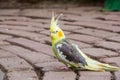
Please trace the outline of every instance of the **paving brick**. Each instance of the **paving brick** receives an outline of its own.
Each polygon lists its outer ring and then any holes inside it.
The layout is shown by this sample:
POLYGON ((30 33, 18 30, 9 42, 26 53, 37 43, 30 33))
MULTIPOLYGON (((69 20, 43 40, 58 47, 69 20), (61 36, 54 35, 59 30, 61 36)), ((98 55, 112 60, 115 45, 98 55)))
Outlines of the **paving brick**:
POLYGON ((80 13, 83 12, 83 7, 81 8, 74 8, 62 9, 56 9, 58 10, 54 9, 58 12, 56 13, 62 13, 66 15, 64 16, 67 16, 71 18, 72 16, 71 17, 68 15, 78 15, 77 17, 73 16, 73 18, 76 17, 74 18, 78 18, 78 16, 80 16, 80 13))
POLYGON ((51 72, 45 72, 43 79, 44 80, 49 80, 47 79, 52 80, 75 80, 75 76, 76 76, 74 73, 69 71, 70 72, 53 72, 49 71, 51 72))
POLYGON ((49 36, 50 36, 50 31, 48 30, 44 30, 39 33, 49 36))
POLYGON ((106 58, 102 59, 102 60, 108 63, 112 63, 120 67, 120 61, 119 63, 120 57, 119 56, 117 57, 106 58))
POLYGON ((67 25, 63 25, 65 24, 61 25, 60 26, 60 27, 62 30, 71 31, 78 29, 82 29, 84 27, 79 26, 67 25))
MULTIPOLYGON (((114 31, 118 32, 117 31, 119 32, 120 30, 119 31, 120 28, 119 27, 120 23, 117 21, 113 21, 107 20, 109 21, 105 20, 107 21, 102 21, 102 23, 111 24, 111 25, 114 26, 109 28, 112 30, 112 29, 113 28, 113 32, 114 31), (115 29, 113 27, 116 26, 115 27, 115 29), (117 29, 118 29, 119 30, 117 30, 117 29)), ((106 26, 106 28, 107 28, 107 27, 106 26)))
POLYGON ((35 33, 25 31, 15 30, 10 30, 4 29, 0 29, 0 32, 3 33, 17 36, 21 37, 32 38, 37 38, 35 37, 40 38, 45 36, 43 35, 42 35, 35 33))
POLYGON ((3 21, 5 22, 0 22, 0 24, 4 25, 8 25, 21 26, 39 26, 43 27, 43 24, 42 23, 32 22, 19 21, 3 21))
POLYGON ((103 18, 107 20, 116 21, 120 21, 119 16, 117 15, 106 15, 108 16, 104 15, 106 16, 101 16, 101 18, 103 18))
POLYGON ((75 40, 80 41, 87 43, 95 43, 101 41, 102 39, 95 37, 86 35, 78 34, 70 34, 72 35, 68 35, 67 38, 75 40))
POLYGON ((21 70, 32 69, 31 65, 27 63, 27 62, 22 59, 18 57, 10 57, 8 58, 2 58, 0 59, 0 63, 8 72, 16 70, 20 70, 21 72, 21 70))
POLYGON ((92 47, 92 45, 87 44, 79 41, 71 40, 71 39, 68 41, 79 46, 79 48, 85 48, 92 47))
POLYGON ((3 9, 5 10, 0 10, 1 11, 0 15, 16 15, 14 14, 18 12, 18 10, 12 10, 6 9, 8 10, 3 9))
POLYGON ((113 42, 107 41, 101 41, 97 43, 94 45, 101 47, 109 49, 114 50, 118 52, 120 51, 120 43, 113 42))
POLYGON ((0 70, 0 80, 4 80, 4 78, 5 74, 0 70))
POLYGON ((27 9, 23 12, 25 13, 21 15, 33 18, 37 18, 35 17, 42 19, 46 19, 51 18, 51 11, 50 10, 40 9, 27 9))
POLYGON ((115 72, 115 79, 118 80, 120 79, 120 71, 116 71, 118 72, 115 72))
POLYGON ((66 25, 70 25, 81 26, 89 28, 93 28, 106 30, 116 32, 120 32, 120 28, 118 26, 114 26, 110 24, 101 23, 94 21, 79 21, 77 22, 69 23, 65 23, 66 25))
POLYGON ((46 37, 39 39, 41 38, 36 38, 33 40, 40 42, 40 43, 44 43, 44 45, 47 41, 48 42, 51 44, 51 40, 49 36, 46 36, 46 37))
POLYGON ((38 28, 30 26, 15 26, 11 25, 13 26, 9 25, 0 25, 0 29, 4 29, 2 28, 9 29, 17 30, 28 31, 42 31, 43 29, 42 28, 38 28))
MULTIPOLYGON (((116 25, 120 25, 120 23, 116 21, 104 20, 104 18, 100 17, 102 15, 100 14, 97 15, 93 15, 89 16, 91 15, 81 16, 78 18, 79 23, 80 22, 86 21, 84 22, 88 23, 86 22, 91 22, 100 24, 111 25, 110 28, 111 31, 115 24, 116 25)), ((115 29, 120 29, 119 26, 115 26, 115 29)), ((105 29, 107 28, 106 26, 105 29)), ((104 28, 103 27, 103 29, 104 29, 104 28)), ((109 30, 109 29, 108 28, 108 30, 109 30)), ((114 29, 113 30, 114 32, 114 29)))
POLYGON ((41 52, 45 54, 53 56, 53 54, 52 47, 41 43, 30 40, 22 38, 15 38, 13 39, 9 39, 8 41, 13 43, 16 44, 20 45, 35 51, 41 52))
POLYGON ((0 16, 0 20, 7 21, 30 21, 31 19, 26 17, 18 16, 0 16))
POLYGON ((1 50, 0 51, 0 59, 3 58, 11 57, 16 56, 7 51, 1 50))
MULTIPOLYGON (((34 25, 33 24, 34 27, 41 28, 47 28, 48 29, 49 28, 49 24, 41 23, 42 24, 34 25)), ((34 24, 36 24, 35 22, 34 24)))
POLYGON ((70 35, 71 31, 70 30, 66 31, 68 30, 64 30, 62 29, 65 35, 65 36, 70 35))
POLYGON ((96 22, 98 21, 94 19, 88 16, 83 16, 75 15, 73 18, 73 15, 70 15, 69 16, 67 19, 66 18, 66 16, 68 16, 68 14, 65 16, 65 20, 68 20, 68 21, 64 22, 66 21, 64 21, 64 17, 63 18, 64 24, 70 26, 68 25, 73 26, 77 26, 83 28, 85 27, 78 25, 79 23, 78 22, 80 22, 80 23, 83 22, 95 22, 96 21, 96 22), (68 18, 70 17, 71 16, 71 17, 70 21, 71 20, 70 22, 69 19, 68 18), (76 19, 74 19, 75 17, 76 19), (76 18, 76 17, 77 17, 78 18, 76 18), (78 24, 75 24, 76 23, 78 24))
POLYGON ((118 54, 109 50, 104 49, 100 48, 85 48, 80 50, 84 51, 83 52, 91 56, 99 58, 97 57, 103 57, 114 56, 118 55, 118 54))
POLYGON ((33 64, 36 63, 47 62, 53 60, 54 60, 54 58, 39 52, 33 52, 27 49, 23 48, 19 46, 18 46, 8 45, 10 46, 6 46, 0 47, 3 49, 13 53, 16 55, 17 55, 23 58, 33 64))
MULTIPOLYGON (((48 19, 41 19, 38 17, 31 19, 30 22, 33 22, 45 24, 50 24, 50 20, 48 19)), ((47 27, 48 27, 48 26, 47 25, 47 27)))
POLYGON ((118 36, 120 35, 116 36, 105 38, 112 41, 115 41, 120 42, 120 36, 118 36))
POLYGON ((9 43, 5 41, 0 41, 0 45, 2 45, 0 46, 9 45, 9 43))
MULTIPOLYGON (((111 78, 111 74, 108 72, 90 72, 86 71, 84 72, 80 72, 81 75, 79 80, 96 80, 94 79, 101 80, 110 80, 111 78)), ((56 80, 74 80, 76 75, 72 72, 46 72, 43 78, 43 80, 48 80, 49 79, 54 80, 58 79, 56 80)))
MULTIPOLYGON (((34 64, 35 66, 42 69, 42 71, 61 71, 60 67, 66 66, 62 63, 57 61, 47 61, 49 62, 39 63, 34 64)), ((65 70, 64 69, 64 71, 65 71, 65 70)))
POLYGON ((11 38, 12 36, 7 35, 3 34, 0 34, 0 40, 5 40, 11 38))
POLYGON ((28 49, 26 49, 24 48, 19 46, 13 45, 8 45, 4 46, 0 46, 0 48, 6 51, 8 51, 12 53, 13 55, 13 53, 15 54, 19 53, 18 52, 22 54, 23 53, 28 53, 32 51, 28 49))
POLYGON ((119 34, 105 31, 101 30, 99 30, 87 28, 87 29, 74 30, 76 31, 74 32, 85 34, 91 35, 97 37, 106 38, 107 37, 119 35, 119 34))
MULTIPOLYGON (((73 12, 69 13, 71 12, 66 12, 62 11, 61 13, 65 14, 63 15, 64 16, 60 18, 65 22, 65 21, 68 22, 75 22, 79 20, 80 18, 81 20, 81 14, 77 13, 71 13, 73 12)), ((59 12, 59 11, 58 10, 58 12, 59 12)))
POLYGON ((8 78, 8 80, 39 80, 37 74, 36 75, 35 71, 31 70, 26 70, 28 71, 16 71, 10 72, 7 74, 8 78))
POLYGON ((108 72, 95 72, 85 71, 83 72, 84 71, 80 72, 81 76, 79 80, 97 80, 95 79, 100 80, 111 80, 111 74, 108 72))

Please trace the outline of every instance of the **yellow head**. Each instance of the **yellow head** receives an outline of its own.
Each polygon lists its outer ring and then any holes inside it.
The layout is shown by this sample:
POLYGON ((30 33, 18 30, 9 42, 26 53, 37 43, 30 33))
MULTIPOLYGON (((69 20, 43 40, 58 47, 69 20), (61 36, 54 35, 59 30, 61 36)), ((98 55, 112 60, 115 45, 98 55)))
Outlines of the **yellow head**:
POLYGON ((65 38, 65 36, 62 30, 63 29, 60 29, 58 24, 58 20, 60 16, 60 15, 55 19, 54 15, 53 15, 51 20, 50 29, 50 36, 53 44, 54 43, 55 43, 59 41, 60 40, 65 38))

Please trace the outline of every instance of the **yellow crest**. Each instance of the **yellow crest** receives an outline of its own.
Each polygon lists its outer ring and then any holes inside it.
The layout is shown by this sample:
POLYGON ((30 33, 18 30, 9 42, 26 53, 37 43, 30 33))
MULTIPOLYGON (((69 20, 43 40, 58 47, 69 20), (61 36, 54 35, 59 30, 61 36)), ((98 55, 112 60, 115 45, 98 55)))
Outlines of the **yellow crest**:
POLYGON ((55 13, 52 13, 52 17, 50 27, 50 32, 53 32, 59 29, 58 22, 59 17, 63 14, 58 15, 60 16, 57 16, 56 20, 54 14, 55 13))

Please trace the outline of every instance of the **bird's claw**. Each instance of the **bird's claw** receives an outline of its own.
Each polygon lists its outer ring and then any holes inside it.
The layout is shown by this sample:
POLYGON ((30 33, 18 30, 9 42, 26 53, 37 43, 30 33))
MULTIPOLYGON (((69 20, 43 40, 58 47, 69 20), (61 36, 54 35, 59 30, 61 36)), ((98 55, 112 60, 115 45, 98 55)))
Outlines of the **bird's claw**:
POLYGON ((70 69, 68 67, 64 66, 61 66, 57 69, 61 70, 65 70, 69 71, 70 69))

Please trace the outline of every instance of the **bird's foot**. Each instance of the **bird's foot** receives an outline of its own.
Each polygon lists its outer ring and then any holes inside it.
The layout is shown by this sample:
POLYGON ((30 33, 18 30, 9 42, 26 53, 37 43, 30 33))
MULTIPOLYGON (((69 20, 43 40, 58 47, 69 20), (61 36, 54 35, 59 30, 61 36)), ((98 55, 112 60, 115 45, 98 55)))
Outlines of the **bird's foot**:
POLYGON ((72 70, 75 72, 76 76, 75 80, 79 80, 80 76, 80 74, 78 70, 72 70))
POLYGON ((57 69, 62 70, 70 71, 69 67, 65 66, 61 66, 57 69))
POLYGON ((75 80, 79 80, 80 76, 80 74, 76 74, 76 76, 75 80))

